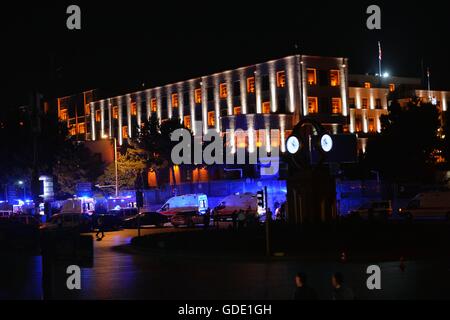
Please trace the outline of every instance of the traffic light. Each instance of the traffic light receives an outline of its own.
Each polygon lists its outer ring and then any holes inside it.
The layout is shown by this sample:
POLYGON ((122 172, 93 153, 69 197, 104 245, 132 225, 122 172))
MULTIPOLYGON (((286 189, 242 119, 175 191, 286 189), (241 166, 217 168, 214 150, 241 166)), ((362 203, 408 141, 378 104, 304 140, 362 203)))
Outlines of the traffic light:
POLYGON ((136 191, 136 204, 138 208, 143 208, 144 204, 144 199, 143 192, 141 191, 136 191))
POLYGON ((264 190, 263 192, 262 190, 257 192, 257 202, 258 206, 263 207, 264 207, 264 190))

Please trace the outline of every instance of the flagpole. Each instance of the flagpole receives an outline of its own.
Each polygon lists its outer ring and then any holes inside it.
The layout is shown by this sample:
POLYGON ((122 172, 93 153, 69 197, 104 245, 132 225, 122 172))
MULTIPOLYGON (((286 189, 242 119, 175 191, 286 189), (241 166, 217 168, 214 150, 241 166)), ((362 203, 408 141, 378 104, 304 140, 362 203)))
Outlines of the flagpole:
POLYGON ((431 92, 430 77, 430 71, 428 66, 427 68, 427 78, 428 90, 428 94, 430 101, 431 99, 431 92))

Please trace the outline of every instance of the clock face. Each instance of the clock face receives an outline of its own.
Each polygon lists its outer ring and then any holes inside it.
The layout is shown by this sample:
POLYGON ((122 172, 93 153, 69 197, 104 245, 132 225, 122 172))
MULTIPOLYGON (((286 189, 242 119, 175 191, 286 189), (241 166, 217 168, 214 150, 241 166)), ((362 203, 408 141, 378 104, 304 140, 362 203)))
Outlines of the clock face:
POLYGON ((326 134, 324 134, 321 138, 321 147, 324 152, 329 152, 332 150, 333 146, 333 141, 330 135, 326 134))
POLYGON ((290 136, 292 137, 289 137, 286 143, 286 146, 289 153, 293 154, 297 153, 300 148, 300 142, 297 137, 293 136, 290 136))

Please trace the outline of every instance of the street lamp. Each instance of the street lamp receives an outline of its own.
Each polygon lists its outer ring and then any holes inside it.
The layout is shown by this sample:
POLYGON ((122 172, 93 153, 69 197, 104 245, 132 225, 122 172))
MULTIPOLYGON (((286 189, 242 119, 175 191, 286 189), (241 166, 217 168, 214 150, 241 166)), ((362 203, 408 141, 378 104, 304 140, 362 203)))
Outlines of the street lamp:
MULTIPOLYGON (((114 143, 114 155, 115 173, 115 196, 117 199, 118 195, 118 170, 117 151, 117 139, 114 137, 110 138, 111 139, 112 139, 114 143)), ((107 139, 109 137, 105 135, 101 138, 107 139)))
POLYGON ((24 198, 23 200, 25 201, 26 197, 26 188, 24 182, 21 180, 20 180, 17 182, 19 186, 21 186, 23 190, 23 194, 24 198))

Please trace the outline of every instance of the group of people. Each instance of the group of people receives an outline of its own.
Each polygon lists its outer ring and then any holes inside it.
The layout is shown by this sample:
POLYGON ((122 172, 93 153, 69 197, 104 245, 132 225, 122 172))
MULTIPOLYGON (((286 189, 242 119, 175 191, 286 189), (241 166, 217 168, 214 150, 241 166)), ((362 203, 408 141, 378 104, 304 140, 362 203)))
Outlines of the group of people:
MULTIPOLYGON (((301 300, 308 301, 317 300, 318 298, 317 292, 309 285, 306 274, 302 272, 298 272, 295 277, 295 281, 296 287, 294 295, 294 300, 301 300)), ((332 300, 354 300, 355 298, 354 294, 352 289, 345 284, 343 275, 339 272, 335 272, 331 278, 332 292, 331 296, 332 300)))

